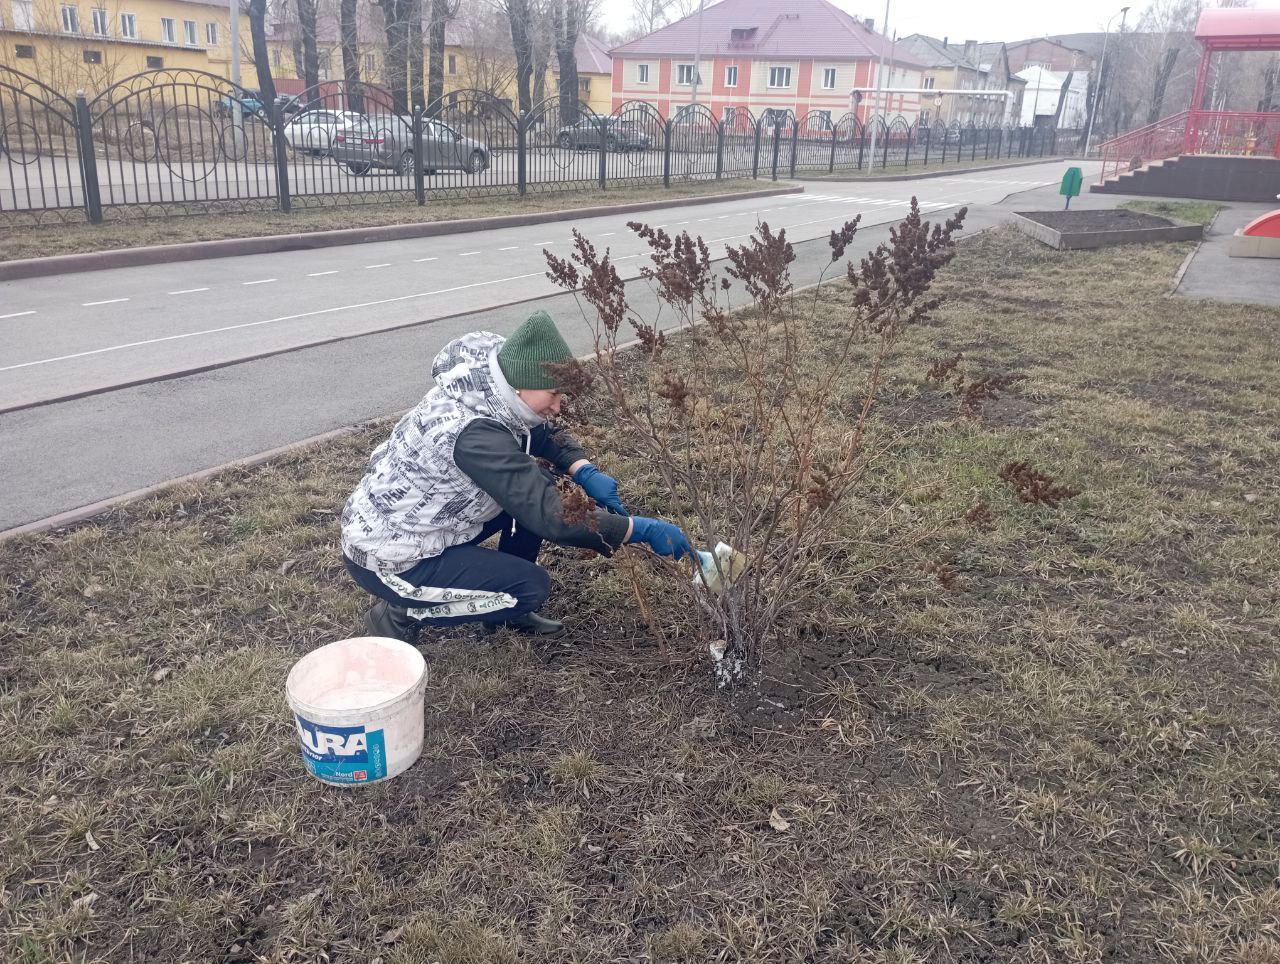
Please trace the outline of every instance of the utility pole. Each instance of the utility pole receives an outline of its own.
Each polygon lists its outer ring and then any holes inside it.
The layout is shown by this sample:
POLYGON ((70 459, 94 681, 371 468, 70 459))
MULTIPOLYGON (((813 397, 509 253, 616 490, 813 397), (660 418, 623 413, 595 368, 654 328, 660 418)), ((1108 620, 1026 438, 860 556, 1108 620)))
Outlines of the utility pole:
MULTIPOLYGON (((882 44, 877 68, 876 83, 872 104, 872 108, 868 118, 869 122, 874 116, 874 111, 879 103, 879 96, 882 83, 882 75, 884 64, 884 49, 882 44)), ((869 169, 874 167, 876 140, 876 129, 873 125, 871 136, 869 156, 870 160, 869 169)), ((888 37, 888 24, 891 0, 886 0, 884 23, 882 27, 884 36, 888 37)))
MULTIPOLYGON (((1105 81, 1105 68, 1107 45, 1110 24, 1115 18, 1114 13, 1107 23, 1104 33, 1104 41, 1099 66, 1099 74, 1098 83, 1095 88, 1092 107, 1089 112, 1089 118, 1087 128, 1084 155, 1088 159, 1091 143, 1092 132, 1096 116, 1099 109, 1105 81)), ((1124 6, 1119 12, 1121 19, 1120 32, 1123 33, 1125 20, 1129 6, 1124 6)))

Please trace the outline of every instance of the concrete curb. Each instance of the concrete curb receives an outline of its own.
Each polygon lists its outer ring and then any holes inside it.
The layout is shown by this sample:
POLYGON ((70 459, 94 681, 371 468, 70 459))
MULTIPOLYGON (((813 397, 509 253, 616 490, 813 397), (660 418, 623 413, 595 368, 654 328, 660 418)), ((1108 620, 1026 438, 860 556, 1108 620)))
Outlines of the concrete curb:
MULTIPOLYGON (((1070 159, 1064 156, 1056 156, 1051 158, 1028 160, 1012 163, 966 168, 960 168, 894 176, 875 176, 846 178, 842 183, 905 181, 910 181, 965 174, 972 174, 990 171, 997 171, 1040 164, 1058 163, 1070 159)), ((840 175, 835 174, 816 176, 805 176, 797 173, 795 180, 827 182, 841 181, 840 175)))
POLYGON ((380 226, 140 247, 0 262, 0 281, 147 265, 312 249, 455 234, 666 208, 674 204, 694 205, 804 193, 804 186, 795 186, 681 198, 670 197, 649 201, 480 218, 380 226))
POLYGON ((1220 207, 1213 215, 1209 223, 1204 226, 1202 237, 1197 241, 1184 259, 1175 276, 1168 294, 1169 298, 1175 296, 1189 267, 1200 250, 1205 238, 1210 234, 1212 229, 1225 207, 1220 207))

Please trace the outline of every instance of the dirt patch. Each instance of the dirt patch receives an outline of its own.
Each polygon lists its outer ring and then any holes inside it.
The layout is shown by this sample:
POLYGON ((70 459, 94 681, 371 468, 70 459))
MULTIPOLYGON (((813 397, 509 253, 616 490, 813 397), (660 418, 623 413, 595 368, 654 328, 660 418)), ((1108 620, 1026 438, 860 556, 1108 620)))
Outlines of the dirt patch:
POLYGON ((1064 233, 1104 231, 1121 231, 1137 229, 1169 227, 1174 225, 1170 220, 1153 215, 1118 209, 1104 210, 1072 210, 1041 212, 1017 212, 1023 217, 1064 233))

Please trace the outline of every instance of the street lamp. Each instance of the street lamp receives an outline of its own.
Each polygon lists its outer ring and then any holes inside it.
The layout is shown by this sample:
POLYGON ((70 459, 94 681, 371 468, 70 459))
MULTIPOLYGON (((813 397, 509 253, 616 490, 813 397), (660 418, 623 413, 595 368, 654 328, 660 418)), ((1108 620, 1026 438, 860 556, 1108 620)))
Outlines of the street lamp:
MULTIPOLYGON (((1099 67, 1099 80, 1094 92, 1093 103, 1089 113, 1084 154, 1085 158, 1088 158, 1091 145, 1091 138, 1094 122, 1100 102, 1105 80, 1105 60, 1110 24, 1114 21, 1116 14, 1112 15, 1104 29, 1104 42, 1099 67)), ((1118 14, 1121 18, 1120 32, 1122 35, 1129 6, 1121 7, 1118 14)))

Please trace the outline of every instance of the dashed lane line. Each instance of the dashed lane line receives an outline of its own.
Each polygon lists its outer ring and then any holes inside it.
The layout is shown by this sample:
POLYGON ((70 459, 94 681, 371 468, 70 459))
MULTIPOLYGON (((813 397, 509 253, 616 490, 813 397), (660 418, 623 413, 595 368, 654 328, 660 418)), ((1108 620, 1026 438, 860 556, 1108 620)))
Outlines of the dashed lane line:
POLYGON ((332 270, 310 273, 306 276, 310 277, 318 277, 330 275, 338 273, 337 269, 332 270))
POLYGON ((26 316, 37 313, 35 310, 27 310, 25 311, 21 311, 0 315, 0 320, 26 316))
POLYGON ((171 295, 179 295, 204 292, 210 290, 209 287, 198 287, 200 288, 184 289, 167 292, 171 295))
POLYGON ((269 279, 264 279, 242 282, 242 285, 249 286, 275 282, 279 279, 271 278, 269 279))
POLYGON ((125 302, 130 299, 126 297, 119 298, 109 299, 94 302, 82 303, 83 307, 97 306, 116 303, 125 302))
POLYGON ((126 343, 70 354, 31 361, 0 367, 0 372, 10 371, 109 353, 126 349, 214 334, 263 326, 282 322, 352 310, 402 302, 513 281, 545 276, 543 271, 535 272, 430 291, 421 292, 373 301, 332 307, 256 321, 126 343))

